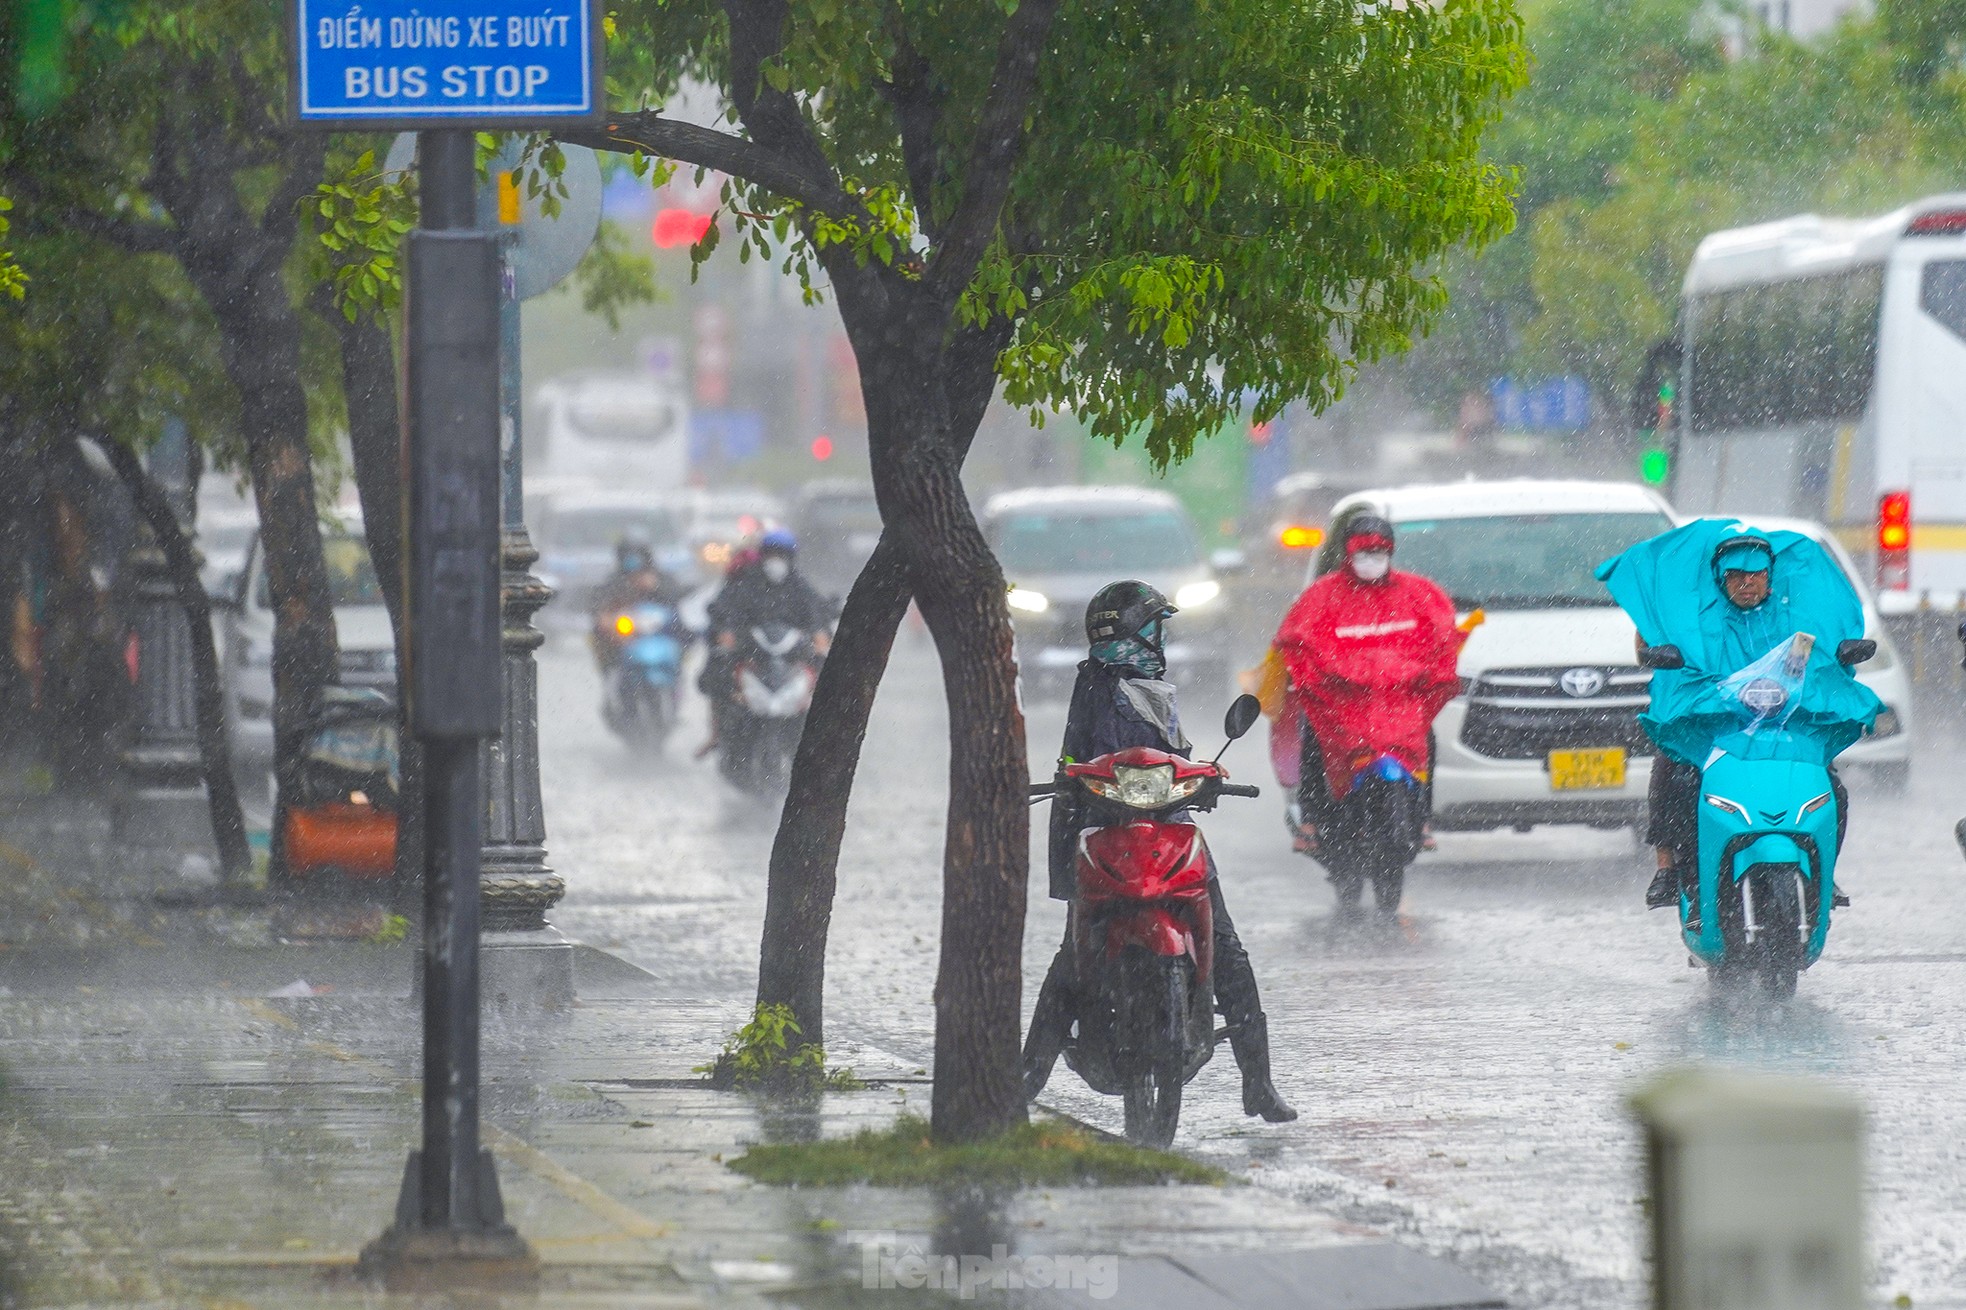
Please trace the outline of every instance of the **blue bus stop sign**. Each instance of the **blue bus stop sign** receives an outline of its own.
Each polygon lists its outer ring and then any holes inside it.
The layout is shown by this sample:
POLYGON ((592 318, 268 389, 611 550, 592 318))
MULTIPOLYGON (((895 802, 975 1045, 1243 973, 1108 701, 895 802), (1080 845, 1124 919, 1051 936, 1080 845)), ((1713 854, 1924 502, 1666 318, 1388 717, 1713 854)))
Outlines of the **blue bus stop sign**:
POLYGON ((289 0, 295 53, 293 88, 298 122, 336 128, 416 130, 545 127, 601 118, 606 111, 602 92, 600 0, 289 0))

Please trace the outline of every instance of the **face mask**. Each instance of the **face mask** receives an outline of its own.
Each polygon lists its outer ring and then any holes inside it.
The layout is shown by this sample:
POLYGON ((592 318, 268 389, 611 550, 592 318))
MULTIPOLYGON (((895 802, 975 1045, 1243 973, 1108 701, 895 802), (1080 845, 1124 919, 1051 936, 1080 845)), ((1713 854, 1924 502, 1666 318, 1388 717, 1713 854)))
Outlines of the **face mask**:
POLYGON ((1148 677, 1159 677, 1165 670, 1165 657, 1161 650, 1139 635, 1097 643, 1092 647, 1091 654, 1095 660, 1104 665, 1130 668, 1148 677))
POLYGON ((1357 577, 1363 581, 1372 582, 1380 580, 1387 576, 1391 568, 1391 553, 1375 551, 1363 551, 1351 556, 1350 566, 1357 577))
POLYGON ((789 575, 790 569, 790 562, 783 559, 774 557, 762 561, 762 570, 768 580, 774 584, 783 583, 789 575))

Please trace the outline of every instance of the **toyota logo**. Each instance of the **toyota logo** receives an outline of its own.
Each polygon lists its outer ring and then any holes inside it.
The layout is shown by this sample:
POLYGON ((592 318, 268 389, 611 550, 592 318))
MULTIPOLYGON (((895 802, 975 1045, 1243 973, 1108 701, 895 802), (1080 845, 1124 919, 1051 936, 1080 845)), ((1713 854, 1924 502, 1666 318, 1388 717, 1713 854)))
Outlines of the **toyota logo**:
POLYGON ((1587 698, 1597 695, 1605 685, 1605 676, 1600 670, 1592 668, 1573 668, 1564 672, 1558 681, 1564 693, 1574 698, 1587 698))

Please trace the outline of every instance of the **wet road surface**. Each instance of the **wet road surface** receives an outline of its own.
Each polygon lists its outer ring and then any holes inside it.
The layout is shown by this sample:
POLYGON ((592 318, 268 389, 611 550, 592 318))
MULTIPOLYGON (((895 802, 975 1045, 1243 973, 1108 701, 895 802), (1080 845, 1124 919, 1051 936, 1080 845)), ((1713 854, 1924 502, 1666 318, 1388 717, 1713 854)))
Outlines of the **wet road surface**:
MULTIPOLYGON (((1966 1043, 1956 1010, 1966 991, 1966 870, 1949 832, 1962 809, 1961 763, 1930 719, 1908 796, 1881 795, 1855 779, 1851 841, 1838 877, 1856 905, 1838 916, 1825 960, 1805 975, 1795 1002, 1723 1001, 1687 963, 1666 913, 1641 908, 1650 859, 1627 833, 1556 827, 1530 834, 1445 834, 1409 877, 1405 914, 1393 930, 1337 923, 1318 867, 1289 852, 1259 730, 1227 756, 1240 778, 1266 787, 1262 800, 1228 801, 1203 823, 1224 871, 1226 897, 1258 970, 1278 1059, 1277 1083, 1303 1116, 1279 1127, 1244 1118, 1227 1048, 1189 1085, 1178 1146, 1279 1191, 1453 1258, 1520 1306, 1636 1308, 1647 1303, 1640 1140, 1623 1098, 1660 1067, 1708 1061, 1829 1077, 1860 1093, 1870 1112, 1869 1230, 1876 1301, 1908 1295, 1917 1307, 1966 1307, 1966 1043)), ((698 702, 662 757, 637 757, 598 724, 598 684, 579 640, 560 635, 542 651, 542 730, 550 854, 571 888, 554 920, 576 938, 616 950, 691 998, 728 998, 735 1024, 751 996, 773 814, 720 784, 711 761, 690 758, 705 735, 698 702)), ((936 670, 925 639, 904 634, 878 704, 855 794, 829 961, 828 1021, 837 1034, 925 1064, 932 1040, 946 742, 936 670)), ((1045 899, 1041 863, 1035 859, 1025 955, 1027 1008, 1062 931, 1063 906, 1045 899)), ((1044 1100, 1093 1123, 1118 1129, 1118 1101, 1092 1094, 1061 1065, 1044 1100)), ((1032 707, 1033 777, 1046 774, 1063 724, 1059 704, 1032 707)), ((1185 705, 1189 735, 1213 751, 1225 694, 1185 705)))

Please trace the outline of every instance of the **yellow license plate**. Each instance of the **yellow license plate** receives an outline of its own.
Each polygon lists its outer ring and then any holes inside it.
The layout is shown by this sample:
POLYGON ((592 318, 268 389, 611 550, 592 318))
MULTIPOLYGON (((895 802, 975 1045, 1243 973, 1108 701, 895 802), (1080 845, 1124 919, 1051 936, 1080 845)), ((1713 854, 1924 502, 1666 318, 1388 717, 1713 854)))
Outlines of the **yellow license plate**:
POLYGON ((1598 790, 1623 788, 1626 780, 1626 751, 1622 748, 1593 749, 1552 751, 1548 753, 1547 764, 1553 790, 1598 790))

